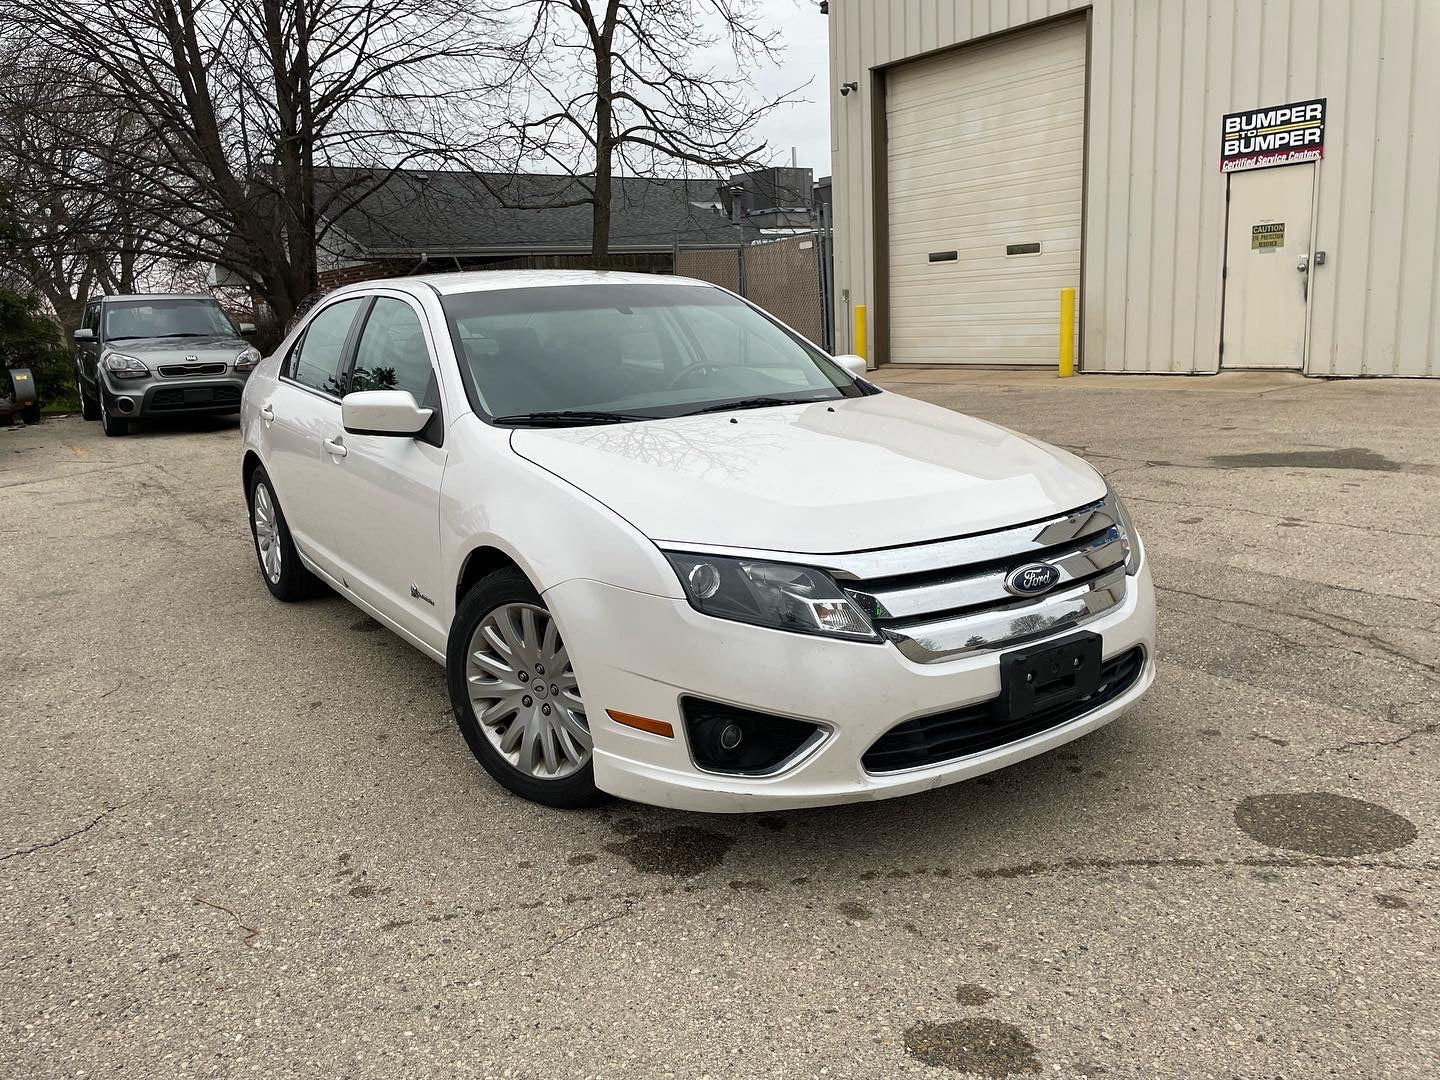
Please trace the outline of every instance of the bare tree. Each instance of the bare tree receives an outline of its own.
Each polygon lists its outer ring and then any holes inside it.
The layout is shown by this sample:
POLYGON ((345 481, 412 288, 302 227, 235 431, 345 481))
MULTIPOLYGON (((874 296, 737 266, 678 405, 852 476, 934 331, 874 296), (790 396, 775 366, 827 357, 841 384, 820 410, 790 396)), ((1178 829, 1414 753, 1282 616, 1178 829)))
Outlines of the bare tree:
MULTIPOLYGON (((138 126, 138 138, 119 142, 113 180, 144 200, 163 219, 146 254, 177 260, 211 262, 251 285, 283 323, 317 284, 319 250, 336 215, 360 201, 392 168, 452 159, 478 142, 478 106, 488 64, 504 55, 484 4, 469 0, 55 0, 0 0, 0 27, 69 56, 95 74, 138 126), (353 185, 317 189, 316 168, 331 164, 364 166, 353 185)), ((54 130, 56 145, 84 145, 89 137, 84 130, 54 130)))
POLYGON ((609 254, 613 178, 616 173, 653 176, 697 169, 715 175, 767 165, 768 146, 754 134, 758 122, 771 111, 796 99, 790 93, 769 101, 752 101, 747 76, 757 65, 778 59, 778 32, 766 28, 759 0, 517 0, 507 11, 512 19, 524 19, 510 80, 511 94, 504 153, 518 172, 529 162, 560 171, 574 178, 553 201, 517 205, 535 209, 592 205, 592 256, 602 266, 609 254))
POLYGON ((135 158, 143 131, 117 100, 66 55, 31 45, 0 42, 0 184, 4 185, 0 209, 8 227, 0 233, 0 258, 6 283, 21 292, 41 296, 67 329, 78 325, 81 308, 92 290, 131 291, 148 268, 146 232, 156 225, 155 217, 136 199, 144 184, 123 174, 121 160, 135 158))

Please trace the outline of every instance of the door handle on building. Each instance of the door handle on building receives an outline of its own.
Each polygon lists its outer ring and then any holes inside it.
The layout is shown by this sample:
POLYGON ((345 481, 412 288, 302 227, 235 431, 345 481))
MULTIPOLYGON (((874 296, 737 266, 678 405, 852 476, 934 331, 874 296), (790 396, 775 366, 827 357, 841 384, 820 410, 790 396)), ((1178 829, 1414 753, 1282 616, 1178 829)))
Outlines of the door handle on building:
POLYGON ((1308 300, 1309 253, 1302 253, 1298 259, 1296 268, 1302 275, 1302 294, 1304 299, 1308 300))
POLYGON ((338 437, 323 440, 322 445, 326 452, 336 457, 345 457, 349 451, 338 437))

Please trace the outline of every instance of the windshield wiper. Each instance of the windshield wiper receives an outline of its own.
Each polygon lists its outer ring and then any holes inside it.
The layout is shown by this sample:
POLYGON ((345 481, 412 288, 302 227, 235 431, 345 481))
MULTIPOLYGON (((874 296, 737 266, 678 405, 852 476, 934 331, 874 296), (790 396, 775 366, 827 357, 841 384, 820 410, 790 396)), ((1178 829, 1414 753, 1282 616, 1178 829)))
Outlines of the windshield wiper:
POLYGON ((503 415, 494 418, 494 424, 518 426, 575 426, 653 420, 653 416, 589 410, 559 410, 503 415))
POLYGON ((215 332, 178 332, 158 335, 154 335, 155 338, 173 338, 196 337, 207 337, 214 336, 215 332))
POLYGON ((796 400, 761 396, 730 401, 703 407, 685 414, 690 416, 743 409, 763 408, 808 403, 821 399, 806 399, 796 400))

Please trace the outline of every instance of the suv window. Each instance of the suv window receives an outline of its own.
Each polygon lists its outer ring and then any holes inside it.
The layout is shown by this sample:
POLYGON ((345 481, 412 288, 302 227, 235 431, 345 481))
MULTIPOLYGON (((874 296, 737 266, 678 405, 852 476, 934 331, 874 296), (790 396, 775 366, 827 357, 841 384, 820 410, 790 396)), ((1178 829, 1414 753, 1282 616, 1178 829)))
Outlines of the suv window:
POLYGON ((81 327, 93 330, 97 328, 99 303, 90 303, 85 308, 82 320, 81 327))
POLYGON ((333 396, 340 396, 339 371, 340 360, 353 322, 363 300, 358 297, 338 302, 320 311, 308 325, 292 348, 286 364, 286 375, 302 385, 333 396))
POLYGON ((424 403, 435 380, 419 317, 409 303, 389 297, 378 297, 369 312, 357 347, 352 369, 344 388, 345 392, 391 389, 409 391, 419 403, 424 403))

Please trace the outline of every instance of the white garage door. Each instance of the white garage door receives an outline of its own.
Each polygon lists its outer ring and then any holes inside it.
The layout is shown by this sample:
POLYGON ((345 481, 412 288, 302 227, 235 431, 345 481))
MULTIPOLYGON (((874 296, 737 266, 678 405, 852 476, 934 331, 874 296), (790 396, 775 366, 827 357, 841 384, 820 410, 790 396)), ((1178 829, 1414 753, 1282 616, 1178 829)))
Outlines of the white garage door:
POLYGON ((904 65, 891 73, 887 85, 890 337, 889 360, 896 363, 1056 364, 1059 289, 1079 285, 1084 141, 1086 40, 1084 22, 1073 21, 1009 36, 998 42, 904 65))

